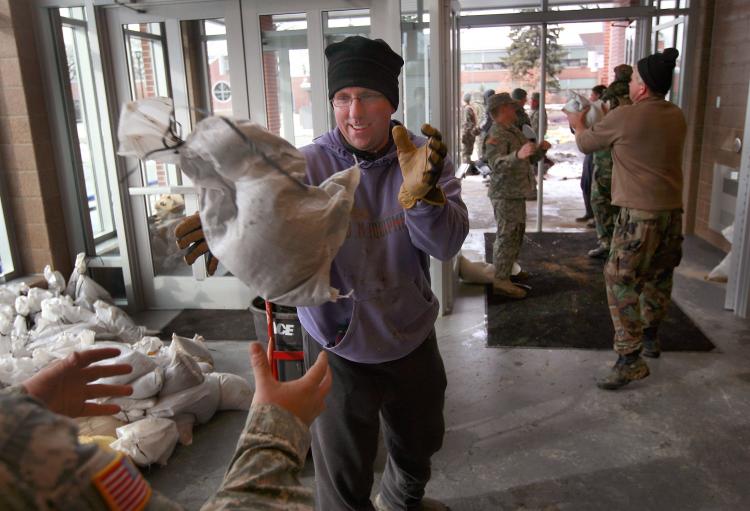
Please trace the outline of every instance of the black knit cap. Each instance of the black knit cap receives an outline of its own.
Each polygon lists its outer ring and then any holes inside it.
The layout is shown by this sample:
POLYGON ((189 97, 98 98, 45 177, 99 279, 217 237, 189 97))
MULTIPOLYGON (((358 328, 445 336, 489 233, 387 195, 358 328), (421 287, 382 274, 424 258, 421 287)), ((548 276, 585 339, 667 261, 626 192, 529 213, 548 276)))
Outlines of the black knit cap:
POLYGON ((661 53, 657 53, 646 57, 638 61, 637 66, 641 78, 648 88, 657 93, 665 95, 671 87, 673 71, 676 65, 676 60, 679 55, 678 49, 673 48, 667 48, 661 53))
POLYGON ((350 36, 340 42, 331 44, 324 50, 328 61, 328 79, 329 99, 332 99, 336 92, 347 87, 362 87, 381 92, 396 109, 399 103, 399 84, 398 77, 404 62, 400 55, 394 52, 386 42, 381 39, 370 39, 360 36, 350 36))

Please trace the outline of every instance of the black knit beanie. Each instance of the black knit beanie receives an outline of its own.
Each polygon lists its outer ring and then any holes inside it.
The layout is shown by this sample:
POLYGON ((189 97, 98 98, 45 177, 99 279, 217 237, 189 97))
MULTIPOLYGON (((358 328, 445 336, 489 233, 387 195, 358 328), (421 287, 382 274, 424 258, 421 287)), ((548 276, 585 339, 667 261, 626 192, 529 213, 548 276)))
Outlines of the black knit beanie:
POLYGON ((381 39, 372 40, 361 36, 350 36, 340 42, 331 44, 324 50, 328 61, 328 79, 329 99, 332 99, 336 92, 347 87, 361 87, 371 89, 382 93, 396 109, 399 103, 399 83, 398 78, 404 62, 400 55, 394 52, 386 42, 381 39))
POLYGON ((639 74, 644 83, 654 92, 665 95, 671 87, 673 71, 676 65, 676 60, 679 55, 678 49, 673 48, 667 48, 661 53, 657 53, 646 57, 638 61, 637 65, 639 74))

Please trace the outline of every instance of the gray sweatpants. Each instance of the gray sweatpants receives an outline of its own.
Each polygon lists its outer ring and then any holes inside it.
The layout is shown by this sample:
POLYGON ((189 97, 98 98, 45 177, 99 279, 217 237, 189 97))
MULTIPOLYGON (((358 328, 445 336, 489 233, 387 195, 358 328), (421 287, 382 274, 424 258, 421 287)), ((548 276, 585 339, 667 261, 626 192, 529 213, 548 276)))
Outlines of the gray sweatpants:
MULTIPOLYGON (((441 448, 444 431, 443 407, 446 384, 445 372, 434 331, 420 347, 402 359, 378 364, 355 363, 329 352, 329 362, 333 378, 332 389, 326 400, 326 409, 314 422, 311 429, 316 488, 316 509, 330 511, 349 510, 356 511, 373 510, 370 495, 374 478, 373 465, 377 452, 379 428, 382 418, 384 439, 388 455, 380 489, 381 495, 389 509, 399 510, 416 509, 424 494, 424 488, 431 475, 430 457, 441 448)), ((305 347, 306 362, 314 361, 321 347, 311 338, 305 347)))

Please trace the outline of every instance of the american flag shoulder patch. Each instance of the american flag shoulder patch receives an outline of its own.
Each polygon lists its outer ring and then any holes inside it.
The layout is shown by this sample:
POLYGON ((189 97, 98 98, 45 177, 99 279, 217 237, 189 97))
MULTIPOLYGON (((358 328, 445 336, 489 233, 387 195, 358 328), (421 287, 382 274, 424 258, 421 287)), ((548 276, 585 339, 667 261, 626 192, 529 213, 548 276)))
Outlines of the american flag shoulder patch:
POLYGON ((149 485, 138 470, 127 457, 119 452, 115 459, 92 478, 92 482, 112 511, 142 511, 150 499, 152 491, 149 485))

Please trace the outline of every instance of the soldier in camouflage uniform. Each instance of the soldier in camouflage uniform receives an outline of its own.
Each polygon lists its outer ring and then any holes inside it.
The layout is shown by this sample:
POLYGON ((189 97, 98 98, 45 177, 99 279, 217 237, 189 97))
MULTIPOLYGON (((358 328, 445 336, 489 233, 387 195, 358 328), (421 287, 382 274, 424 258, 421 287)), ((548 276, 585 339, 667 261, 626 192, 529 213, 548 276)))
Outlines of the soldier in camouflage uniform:
POLYGON ((614 229, 611 248, 604 271, 608 302, 615 332, 614 345, 618 358, 608 376, 596 383, 602 389, 613 390, 648 376, 649 368, 640 355, 658 357, 661 352, 657 333, 670 301, 673 272, 681 260, 682 228, 682 155, 687 128, 685 118, 680 108, 664 99, 670 88, 678 51, 672 47, 664 51, 641 59, 629 87, 630 106, 613 110, 590 129, 586 129, 582 113, 567 114, 576 135, 577 146, 585 153, 610 147, 615 161, 612 184, 612 202, 621 208, 614 229))
MULTIPOLYGON (((120 354, 117 349, 101 349, 75 354, 62 363, 42 371, 21 385, 0 390, 0 500, 2 509, 19 510, 55 508, 77 510, 143 509, 147 510, 181 510, 180 505, 153 491, 129 459, 121 454, 104 450, 94 444, 78 444, 78 427, 73 421, 52 411, 72 416, 114 413, 110 405, 96 405, 85 401, 89 398, 130 394, 129 386, 88 385, 99 377, 130 373, 130 366, 88 367, 90 363, 120 354)), ((313 493, 299 482, 297 475, 303 466, 310 441, 309 425, 323 407, 323 398, 330 388, 330 374, 324 354, 317 364, 316 374, 311 376, 309 371, 303 379, 283 384, 272 379, 265 354, 259 344, 253 343, 251 349, 256 385, 256 391, 246 424, 219 490, 201 509, 208 511, 227 509, 276 509, 313 510, 313 493)))
MULTIPOLYGON (((611 150, 607 148, 593 152, 593 177, 591 191, 591 205, 594 215, 597 235, 599 246, 587 252, 589 256, 595 258, 606 258, 610 251, 611 242, 614 225, 619 209, 612 204, 612 170, 613 166, 611 150)), ((610 112, 621 106, 631 104, 628 94, 629 83, 633 72, 632 67, 626 64, 615 66, 615 79, 603 93, 602 100, 608 100, 610 112)))
MULTIPOLYGON (((530 125, 536 132, 537 128, 532 125, 532 122, 525 110, 524 107, 527 101, 527 91, 521 88, 516 88, 511 93, 511 98, 517 102, 516 107, 516 117, 515 126, 520 130, 522 130, 524 125, 530 125)), ((535 165, 529 165, 531 188, 526 196, 526 200, 536 200, 537 196, 536 167, 535 165)))
POLYGON ((482 162, 486 162, 485 155, 485 141, 493 122, 488 109, 488 104, 489 98, 493 96, 495 93, 494 89, 488 89, 483 93, 484 107, 484 114, 482 122, 480 123, 477 144, 476 142, 478 153, 478 161, 482 162))
POLYGON ((533 177, 530 166, 543 158, 546 150, 550 147, 548 142, 544 142, 538 146, 526 138, 516 125, 516 113, 518 104, 506 92, 490 97, 489 106, 494 122, 486 141, 486 155, 491 171, 488 195, 491 201, 498 226, 493 249, 493 260, 495 268, 495 277, 493 283, 493 291, 508 297, 520 299, 526 296, 526 290, 513 284, 510 280, 512 266, 518 257, 525 233, 526 211, 525 201, 532 188, 533 177))
POLYGON ((477 115, 471 104, 471 93, 466 93, 463 98, 464 102, 462 116, 461 138, 462 148, 462 163, 472 164, 471 158, 473 151, 476 137, 479 132, 477 115))

